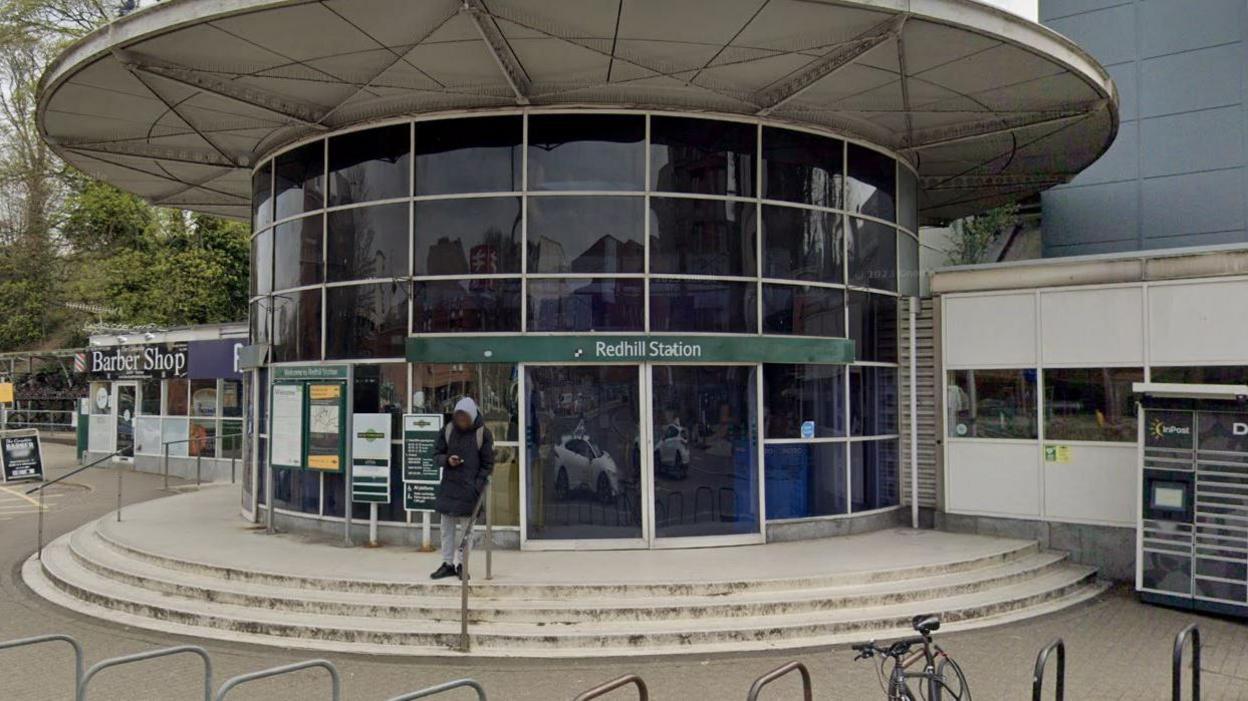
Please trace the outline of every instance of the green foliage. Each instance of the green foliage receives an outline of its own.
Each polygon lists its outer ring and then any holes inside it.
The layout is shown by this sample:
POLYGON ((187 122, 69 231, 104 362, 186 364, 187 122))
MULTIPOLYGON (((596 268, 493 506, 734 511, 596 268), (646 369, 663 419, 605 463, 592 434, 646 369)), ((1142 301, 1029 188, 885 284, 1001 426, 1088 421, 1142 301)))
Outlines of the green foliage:
POLYGON ((948 261, 950 265, 968 265, 986 262, 985 258, 989 249, 1004 232, 1018 223, 1018 204, 1009 204, 956 222, 953 226, 954 238, 948 261))

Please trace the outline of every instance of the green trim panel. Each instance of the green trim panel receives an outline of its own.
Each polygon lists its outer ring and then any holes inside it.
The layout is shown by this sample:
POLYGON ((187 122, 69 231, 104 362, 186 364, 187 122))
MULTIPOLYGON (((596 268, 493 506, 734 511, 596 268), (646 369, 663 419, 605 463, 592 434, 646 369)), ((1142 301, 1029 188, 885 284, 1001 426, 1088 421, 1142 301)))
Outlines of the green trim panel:
POLYGON ((581 363, 626 362, 750 362, 800 364, 850 364, 855 358, 854 342, 850 339, 788 336, 692 336, 636 334, 632 335, 550 335, 407 337, 406 357, 409 362, 452 363, 576 362, 581 363))

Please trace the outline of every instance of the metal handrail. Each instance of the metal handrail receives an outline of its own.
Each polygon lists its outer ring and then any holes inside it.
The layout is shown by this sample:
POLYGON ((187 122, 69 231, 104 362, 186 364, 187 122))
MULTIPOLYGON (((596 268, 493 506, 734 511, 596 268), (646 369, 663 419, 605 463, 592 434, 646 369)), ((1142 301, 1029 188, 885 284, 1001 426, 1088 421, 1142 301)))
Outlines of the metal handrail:
POLYGON ((248 682, 303 670, 314 667, 320 667, 326 669, 330 675, 332 687, 332 701, 341 701, 341 683, 339 673, 333 663, 323 659, 316 659, 267 669, 236 676, 224 682, 213 698, 213 701, 223 701, 229 691, 240 685, 248 682))
POLYGON ((764 687, 774 681, 794 671, 799 673, 802 681, 804 701, 813 701, 813 690, 811 676, 807 667, 799 661, 792 661, 768 672, 754 681, 747 695, 747 701, 757 701, 759 695, 764 687))
POLYGON ((460 679, 398 696, 388 700, 391 701, 413 701, 417 699, 425 698, 458 688, 470 688, 476 691, 478 701, 488 701, 485 690, 481 684, 472 679, 460 679))
POLYGON ((588 701, 603 696, 612 691, 631 684, 637 687, 639 695, 639 701, 649 701, 649 693, 645 682, 637 674, 628 674, 585 691, 575 697, 574 701, 588 701))
MULTIPOLYGON (((462 573, 460 578, 461 598, 461 617, 460 650, 464 652, 470 652, 471 644, 468 632, 469 568, 470 543, 473 531, 487 496, 490 492, 491 480, 487 478, 481 494, 479 495, 459 543, 459 549, 462 560, 462 573)), ((486 546, 488 551, 493 547, 487 538, 486 546)))
MULTIPOLYGON (((246 432, 240 432, 229 434, 215 435, 211 437, 197 437, 167 441, 162 441, 162 457, 163 489, 168 491, 169 485, 168 449, 170 445, 195 441, 202 443, 209 440, 215 441, 219 439, 232 438, 246 438, 246 432)), ((196 455, 196 487, 201 486, 201 475, 202 455, 196 455)), ((237 458, 231 457, 231 484, 236 482, 236 464, 237 458)))
POLYGON ((128 448, 113 452, 85 465, 79 467, 63 475, 52 480, 46 481, 26 491, 25 494, 29 495, 47 488, 111 458, 120 455, 124 457, 129 457, 133 455, 133 448, 128 448))
MULTIPOLYGON (((66 479, 119 455, 126 456, 128 451, 132 455, 132 449, 123 449, 102 457, 88 464, 75 469, 66 474, 52 480, 44 482, 26 491, 25 495, 29 495, 38 492, 39 500, 37 511, 37 552, 36 559, 42 561, 42 551, 44 543, 44 515, 45 509, 44 500, 46 488, 58 483, 66 479)), ((118 473, 118 492, 117 497, 118 507, 117 518, 119 522, 121 517, 122 485, 122 475, 123 471, 119 468, 115 468, 118 473)))
POLYGON ((74 687, 76 691, 82 683, 85 669, 85 657, 82 645, 74 637, 64 634, 50 634, 0 642, 0 650, 8 649, 50 642, 67 642, 73 650, 75 661, 75 678, 74 687))
POLYGON ((85 701, 88 684, 95 675, 107 668, 151 659, 179 654, 193 654, 198 656, 202 659, 204 666, 204 701, 211 701, 213 668, 211 660, 206 650, 200 646, 184 645, 147 651, 119 657, 110 658, 97 663, 87 670, 77 688, 76 701, 85 701))
POLYGON ((1053 641, 1040 651, 1036 660, 1033 676, 1033 688, 1032 697, 1033 701, 1041 701, 1044 673, 1051 652, 1056 649, 1057 655, 1056 700, 1063 701, 1065 688, 1065 645, 1063 640, 1060 638, 1053 641))
POLYGON ((1200 678, 1201 640, 1199 627, 1193 622, 1179 632, 1175 639, 1172 657, 1172 701, 1181 701, 1182 695, 1182 669, 1183 653, 1186 642, 1190 636, 1192 644, 1192 668, 1191 701, 1200 701, 1200 678))

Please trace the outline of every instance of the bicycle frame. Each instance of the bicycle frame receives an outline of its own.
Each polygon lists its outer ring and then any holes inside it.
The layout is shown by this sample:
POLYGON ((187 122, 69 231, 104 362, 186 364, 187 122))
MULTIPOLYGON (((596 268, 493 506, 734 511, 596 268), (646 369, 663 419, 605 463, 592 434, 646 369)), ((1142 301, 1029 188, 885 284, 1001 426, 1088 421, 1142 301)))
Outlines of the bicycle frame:
POLYGON ((936 672, 936 654, 944 655, 943 649, 924 636, 922 650, 913 652, 905 659, 895 659, 888 686, 889 701, 917 701, 918 698, 911 691, 907 680, 921 679, 926 682, 928 689, 926 698, 930 701, 939 701, 942 682, 936 672), (922 671, 905 671, 920 661, 924 662, 922 671))

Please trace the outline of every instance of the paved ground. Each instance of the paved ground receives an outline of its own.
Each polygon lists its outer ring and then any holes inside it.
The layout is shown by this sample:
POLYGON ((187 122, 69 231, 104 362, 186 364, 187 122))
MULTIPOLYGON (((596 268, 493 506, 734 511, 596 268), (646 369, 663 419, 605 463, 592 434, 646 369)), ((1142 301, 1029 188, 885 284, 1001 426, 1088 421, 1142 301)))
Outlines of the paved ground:
MULTIPOLYGON (((1083 606, 1022 624, 944 636, 941 643, 962 663, 978 700, 1030 699, 1031 669, 1037 650, 1054 637, 1065 637, 1069 653, 1068 697, 1077 701, 1111 699, 1168 699, 1170 649, 1174 634, 1191 620, 1199 620, 1204 634, 1204 699, 1248 701, 1248 626, 1238 623, 1140 605, 1122 588, 1083 606)), ((791 659, 802 659, 814 673, 815 699, 879 699, 875 670, 866 663, 854 663, 848 649, 815 652, 603 661, 508 661, 408 660, 354 656, 330 656, 343 673, 346 701, 380 701, 412 689, 467 675, 484 682, 494 701, 553 701, 572 698, 578 691, 625 672, 638 672, 649 682, 653 699, 713 701, 744 698, 752 678, 791 659)), ((64 611, 35 597, 17 580, 16 568, 35 549, 36 513, 24 507, 0 515, 0 581, 0 640, 50 632, 68 632, 84 642, 89 663, 114 655, 197 641, 117 626, 64 611)), ((193 663, 189 658, 106 671, 90 694, 92 701, 173 701, 196 698, 193 663)), ((69 653, 55 646, 36 650, 0 652, 0 699, 20 701, 70 698, 69 653)), ((45 512, 48 539, 115 508, 116 480, 110 472, 91 470, 73 478, 45 512)), ((308 658, 304 653, 208 641, 219 681, 235 674, 308 658)), ((324 679, 311 672, 245 688, 229 699, 276 701, 314 701, 328 696, 324 679)), ((158 476, 126 474, 127 504, 160 496, 158 476)), ((794 682, 778 682, 763 699, 799 699, 794 682)), ((68 465, 73 456, 68 448, 48 445, 47 456, 52 464, 68 465)), ((458 691, 438 698, 466 701, 472 694, 458 691)), ((623 701, 634 697, 621 691, 606 698, 623 701)), ((66 472, 64 467, 49 471, 52 476, 66 472)), ((11 485, 0 497, 10 498, 11 485)))

